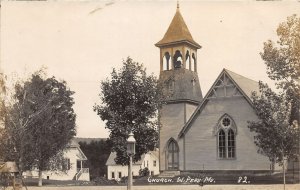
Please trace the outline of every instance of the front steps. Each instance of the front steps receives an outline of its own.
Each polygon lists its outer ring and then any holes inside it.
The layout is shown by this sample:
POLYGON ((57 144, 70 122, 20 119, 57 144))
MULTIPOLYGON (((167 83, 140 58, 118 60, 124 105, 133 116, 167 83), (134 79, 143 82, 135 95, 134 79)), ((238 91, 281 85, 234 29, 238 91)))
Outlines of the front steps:
POLYGON ((180 171, 162 171, 164 172, 160 173, 158 177, 167 178, 172 178, 176 176, 180 175, 180 171))

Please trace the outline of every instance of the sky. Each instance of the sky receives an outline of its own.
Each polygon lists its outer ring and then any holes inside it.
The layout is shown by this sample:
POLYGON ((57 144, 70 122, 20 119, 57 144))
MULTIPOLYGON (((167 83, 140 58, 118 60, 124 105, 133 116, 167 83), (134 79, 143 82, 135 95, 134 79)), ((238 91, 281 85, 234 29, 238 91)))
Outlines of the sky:
MULTIPOLYGON (((159 75, 159 49, 154 46, 164 35, 176 11, 176 1, 95 1, 90 0, 78 1, 48 1, 20 2, 3 0, 1 4, 0 64, 2 71, 9 77, 15 72, 21 77, 25 77, 44 66, 47 70, 47 74, 66 81, 69 88, 76 93, 73 95, 75 103, 74 108, 77 115, 77 137, 85 137, 106 138, 110 134, 105 128, 105 124, 93 110, 93 105, 101 103, 99 98, 101 81, 109 78, 113 67, 119 69, 122 65, 122 60, 129 56, 145 66, 148 74, 159 75)), ((203 95, 205 95, 223 68, 227 69, 257 81, 261 80, 272 85, 266 74, 266 67, 259 54, 263 49, 263 43, 269 39, 276 41, 276 29, 280 23, 285 21, 287 17, 300 12, 300 2, 294 1, 275 2, 235 1, 179 1, 181 13, 195 41, 203 47, 198 52, 198 75, 203 95)))

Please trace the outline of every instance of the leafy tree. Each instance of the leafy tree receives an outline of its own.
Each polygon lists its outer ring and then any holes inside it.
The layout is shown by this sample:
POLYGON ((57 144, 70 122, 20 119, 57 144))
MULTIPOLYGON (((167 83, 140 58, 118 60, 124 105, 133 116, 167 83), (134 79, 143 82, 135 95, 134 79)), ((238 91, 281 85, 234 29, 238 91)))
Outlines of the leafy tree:
POLYGON ((291 123, 296 119, 299 123, 300 91, 300 18, 295 15, 291 15, 293 16, 288 17, 286 22, 281 23, 278 28, 277 33, 279 39, 276 44, 270 40, 264 43, 264 48, 261 54, 262 59, 264 60, 267 67, 267 73, 270 79, 276 81, 277 88, 281 89, 286 94, 287 98, 291 101, 292 105, 292 112, 290 122, 291 123))
POLYGON ((68 89, 64 81, 60 82, 54 78, 56 77, 46 78, 42 76, 42 70, 33 74, 32 77, 23 83, 17 83, 14 88, 14 93, 11 105, 8 107, 5 120, 6 141, 4 142, 6 149, 2 150, 7 152, 5 160, 14 160, 18 163, 20 172, 29 169, 39 169, 39 181, 38 185, 42 186, 42 171, 56 169, 62 162, 62 151, 76 134, 75 125, 75 120, 76 116, 72 107, 74 103, 72 96, 75 93, 68 89))
POLYGON ((141 159, 141 155, 155 148, 157 143, 158 137, 157 127, 158 125, 157 119, 158 111, 162 98, 161 91, 157 79, 152 75, 147 76, 145 70, 142 65, 128 57, 123 63, 123 67, 117 72, 114 68, 111 74, 111 78, 101 82, 101 92, 100 97, 103 103, 100 105, 95 105, 94 109, 101 118, 102 120, 106 121, 106 128, 110 130, 110 134, 109 138, 112 143, 112 150, 117 153, 116 163, 124 165, 128 163, 129 160, 126 151, 126 141, 129 135, 130 131, 132 131, 136 140, 136 153, 133 160, 137 161, 141 159))
MULTIPOLYGON (((5 118, 4 120, 5 116, 5 103, 4 105, 5 92, 4 77, 0 70, 0 139, 4 138, 4 124, 5 118)), ((1 147, 0 150, 0 161, 4 160, 3 159, 3 153, 1 151, 1 147)))
POLYGON ((284 160, 290 160, 296 157, 299 157, 299 142, 300 134, 299 127, 300 91, 300 19, 294 15, 287 18, 287 21, 280 24, 277 30, 278 39, 277 44, 270 40, 264 43, 264 48, 261 56, 267 67, 267 73, 270 79, 276 81, 276 86, 280 92, 276 93, 265 84, 260 81, 260 94, 254 93, 252 94, 253 104, 259 119, 259 121, 253 121, 249 122, 249 126, 250 130, 255 132, 255 142, 258 147, 260 152, 268 156, 270 160, 278 163, 283 166, 284 175, 284 185, 285 183, 285 168, 284 160))
POLYGON ((106 174, 107 169, 105 164, 110 154, 111 150, 111 146, 109 142, 105 140, 101 139, 102 140, 96 141, 92 140, 90 143, 84 142, 79 141, 80 147, 88 159, 88 165, 91 179, 94 179, 98 177, 104 176, 104 174, 106 174))
POLYGON ((0 70, 0 128, 3 128, 4 127, 3 122, 4 124, 5 108, 4 100, 5 96, 5 87, 4 76, 1 72, 0 70))
POLYGON ((299 139, 300 137, 298 127, 298 122, 295 120, 291 125, 289 122, 291 114, 291 103, 288 98, 284 93, 277 94, 270 89, 267 85, 260 82, 260 95, 257 95, 257 93, 253 93, 253 104, 255 108, 259 121, 253 121, 249 122, 249 127, 251 130, 256 132, 255 141, 256 144, 259 148, 259 152, 269 157, 271 161, 274 161, 278 163, 283 164, 283 159, 285 158, 289 159, 294 158, 298 153, 294 151, 295 145, 299 144, 299 139))

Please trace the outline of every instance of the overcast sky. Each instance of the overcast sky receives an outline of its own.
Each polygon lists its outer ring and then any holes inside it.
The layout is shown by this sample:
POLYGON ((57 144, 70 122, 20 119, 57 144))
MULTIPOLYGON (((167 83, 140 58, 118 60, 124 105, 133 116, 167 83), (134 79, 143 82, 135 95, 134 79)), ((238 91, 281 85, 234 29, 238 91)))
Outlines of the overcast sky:
MULTIPOLYGON (((113 67, 120 68, 123 59, 130 55, 134 60, 144 64, 148 72, 158 76, 159 70, 159 49, 154 46, 164 35, 176 11, 176 1, 85 1, 73 1, 28 2, 13 2, 1 1, 1 66, 6 75, 16 72, 21 76, 39 69, 44 65, 47 69, 48 76, 53 76, 66 81, 71 90, 75 91, 75 104, 74 108, 77 115, 77 137, 108 137, 108 131, 104 129, 105 124, 93 110, 93 104, 99 103, 100 81, 110 76, 113 67)), ((181 13, 195 41, 203 47, 198 52, 198 74, 203 94, 205 95, 220 72, 225 68, 255 80, 269 81, 266 75, 266 68, 258 53, 262 51, 264 41, 271 39, 276 40, 276 29, 279 23, 285 21, 287 17, 293 14, 300 13, 300 2, 255 2, 251 1, 231 2, 180 1, 180 8, 181 13)))

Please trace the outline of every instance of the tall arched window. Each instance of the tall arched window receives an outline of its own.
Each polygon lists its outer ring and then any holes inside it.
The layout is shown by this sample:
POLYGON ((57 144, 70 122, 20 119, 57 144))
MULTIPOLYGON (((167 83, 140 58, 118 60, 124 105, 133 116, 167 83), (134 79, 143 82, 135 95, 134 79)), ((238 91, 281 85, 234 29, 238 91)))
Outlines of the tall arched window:
POLYGON ((164 54, 163 61, 163 70, 170 70, 170 64, 169 66, 170 60, 170 56, 169 52, 167 52, 164 54))
POLYGON ((219 120, 217 127, 215 129, 217 137, 218 145, 217 149, 218 151, 218 158, 223 159, 232 159, 236 157, 236 142, 235 144, 236 136, 236 132, 237 130, 235 124, 231 118, 226 114, 219 120))
POLYGON ((229 129, 228 132, 228 158, 234 158, 235 156, 235 137, 234 133, 232 129, 229 129))
POLYGON ((191 65, 191 69, 189 70, 193 71, 197 70, 195 69, 196 65, 196 58, 194 53, 192 53, 191 65))
POLYGON ((226 158, 226 147, 225 134, 224 130, 221 129, 219 132, 218 136, 219 144, 218 142, 219 146, 218 144, 219 148, 218 146, 219 152, 219 157, 222 158, 226 158))
POLYGON ((186 57, 185 64, 185 69, 190 69, 190 57, 188 49, 185 56, 186 57))
POLYGON ((168 152, 167 156, 168 168, 170 170, 175 170, 179 168, 179 150, 177 142, 173 139, 169 141, 167 149, 167 154, 168 152))

